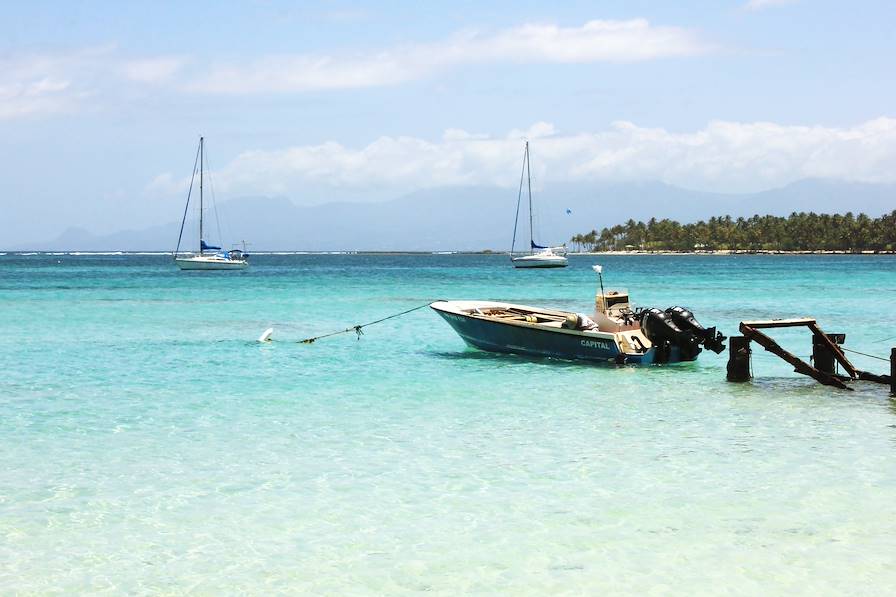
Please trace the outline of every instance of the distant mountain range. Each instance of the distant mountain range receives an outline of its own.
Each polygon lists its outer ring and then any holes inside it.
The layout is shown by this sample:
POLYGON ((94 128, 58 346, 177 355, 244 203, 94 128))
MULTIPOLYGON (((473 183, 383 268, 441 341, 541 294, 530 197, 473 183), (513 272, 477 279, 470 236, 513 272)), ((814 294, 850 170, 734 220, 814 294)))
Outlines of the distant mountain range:
MULTIPOLYGON (((418 191, 390 201, 378 203, 332 203, 314 206, 299 206, 284 198, 245 198, 224 202, 218 210, 226 238, 232 243, 247 239, 250 251, 297 250, 323 251, 344 250, 394 251, 509 250, 518 193, 513 189, 485 187, 456 187, 418 191)), ((572 235, 632 220, 671 218, 686 223, 715 216, 786 215, 794 211, 825 213, 865 212, 873 217, 896 209, 896 185, 807 179, 784 187, 751 194, 726 194, 692 191, 657 182, 601 184, 556 184, 536 194, 536 242, 558 244, 567 241, 572 235)), ((106 235, 95 235, 83 229, 71 228, 55 239, 7 249, 58 251, 62 250, 105 251, 173 250, 181 222, 174 221, 166 225, 134 229, 106 235)), ((528 224, 525 199, 519 217, 518 248, 528 245, 528 224)), ((188 222, 184 235, 187 249, 197 245, 195 225, 188 222)))

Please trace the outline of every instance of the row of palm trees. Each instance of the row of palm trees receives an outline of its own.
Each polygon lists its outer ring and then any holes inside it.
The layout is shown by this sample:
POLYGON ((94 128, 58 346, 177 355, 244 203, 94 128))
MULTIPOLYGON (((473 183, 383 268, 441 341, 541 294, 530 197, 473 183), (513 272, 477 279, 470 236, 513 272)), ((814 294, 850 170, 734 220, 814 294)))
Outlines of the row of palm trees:
POLYGON ((896 210, 877 218, 872 218, 864 214, 823 214, 795 212, 786 217, 755 215, 749 218, 713 217, 706 221, 683 224, 673 220, 652 218, 647 222, 629 220, 624 224, 573 236, 569 241, 578 250, 608 251, 619 250, 692 251, 697 250, 845 251, 896 250, 896 210))

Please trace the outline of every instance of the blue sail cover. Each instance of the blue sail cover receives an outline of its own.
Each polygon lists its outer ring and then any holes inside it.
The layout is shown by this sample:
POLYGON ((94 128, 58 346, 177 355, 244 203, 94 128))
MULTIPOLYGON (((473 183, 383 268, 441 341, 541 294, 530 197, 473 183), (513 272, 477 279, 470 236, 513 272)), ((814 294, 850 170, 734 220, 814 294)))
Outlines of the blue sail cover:
POLYGON ((548 247, 539 245, 535 243, 533 242, 535 241, 530 241, 531 247, 533 249, 546 249, 550 247, 548 247))
POLYGON ((213 250, 217 250, 220 251, 222 247, 208 245, 204 240, 201 240, 201 250, 204 251, 209 250, 209 251, 213 250))

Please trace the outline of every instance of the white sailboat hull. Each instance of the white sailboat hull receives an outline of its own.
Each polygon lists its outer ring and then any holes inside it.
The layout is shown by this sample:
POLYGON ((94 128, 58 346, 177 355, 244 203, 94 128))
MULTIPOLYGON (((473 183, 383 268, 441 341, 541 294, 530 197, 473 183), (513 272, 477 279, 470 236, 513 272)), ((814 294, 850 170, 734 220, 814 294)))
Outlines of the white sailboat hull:
POLYGON ((515 268, 556 268, 565 267, 569 264, 566 258, 540 259, 529 259, 524 257, 513 259, 513 264, 515 268))
POLYGON ((512 262, 515 268, 553 268, 566 267, 568 264, 568 260, 565 256, 556 254, 552 252, 544 252, 518 257, 513 257, 512 262))
POLYGON ((180 257, 175 259, 176 265, 182 270, 241 270, 246 269, 250 266, 247 260, 236 260, 213 256, 194 256, 192 257, 180 257))

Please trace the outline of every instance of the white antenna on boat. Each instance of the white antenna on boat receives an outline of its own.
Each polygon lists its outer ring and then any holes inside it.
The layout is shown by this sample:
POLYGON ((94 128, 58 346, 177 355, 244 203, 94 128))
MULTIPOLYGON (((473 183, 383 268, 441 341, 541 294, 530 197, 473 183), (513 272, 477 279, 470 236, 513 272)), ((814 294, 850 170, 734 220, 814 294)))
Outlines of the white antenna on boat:
POLYGON ((602 265, 595 264, 591 268, 598 274, 599 278, 601 291, 601 295, 605 295, 602 277, 602 265))

